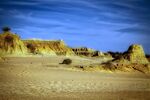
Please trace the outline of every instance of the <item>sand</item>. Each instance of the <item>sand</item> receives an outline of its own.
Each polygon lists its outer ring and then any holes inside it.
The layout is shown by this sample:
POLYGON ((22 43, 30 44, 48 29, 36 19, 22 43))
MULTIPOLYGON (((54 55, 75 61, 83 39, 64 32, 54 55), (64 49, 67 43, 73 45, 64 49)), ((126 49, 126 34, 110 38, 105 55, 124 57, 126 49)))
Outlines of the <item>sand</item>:
POLYGON ((85 65, 89 64, 102 62, 104 60, 98 58, 93 60, 88 58, 72 57, 73 61, 73 64, 69 65, 64 65, 60 64, 66 57, 62 57, 64 56, 58 57, 55 56, 51 57, 13 57, 5 58, 5 62, 0 62, 0 100, 56 100, 150 100, 150 75, 141 73, 128 73, 118 72, 114 73, 108 72, 102 71, 104 72, 87 72, 76 70, 72 70, 71 66, 78 65, 85 65))

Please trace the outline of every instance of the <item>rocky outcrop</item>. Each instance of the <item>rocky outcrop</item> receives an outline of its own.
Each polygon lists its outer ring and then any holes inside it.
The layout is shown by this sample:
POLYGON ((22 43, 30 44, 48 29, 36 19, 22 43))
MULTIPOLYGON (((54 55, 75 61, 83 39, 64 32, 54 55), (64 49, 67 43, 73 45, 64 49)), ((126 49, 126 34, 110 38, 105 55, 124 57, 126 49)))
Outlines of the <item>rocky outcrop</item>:
POLYGON ((126 52, 122 53, 112 54, 115 55, 114 58, 115 56, 114 60, 107 62, 101 65, 104 69, 108 69, 114 71, 118 71, 116 70, 121 71, 130 72, 137 71, 145 73, 149 73, 150 71, 150 65, 146 57, 143 49, 141 45, 140 45, 134 44, 136 45, 131 45, 126 52))
POLYGON ((25 45, 28 49, 28 52, 33 54, 48 55, 74 55, 74 53, 70 48, 65 45, 64 41, 59 40, 57 41, 49 41, 35 40, 23 40, 23 41, 25 45))
POLYGON ((10 33, 12 32, 6 31, 8 32, 5 32, 1 34, 0 35, 0 56, 20 56, 37 55, 47 56, 52 55, 74 55, 74 52, 69 47, 65 45, 64 41, 59 40, 57 41, 53 41, 31 40, 21 40, 19 36, 16 34, 10 33))
POLYGON ((9 32, 5 32, 1 34, 0 35, 0 56, 9 56, 13 55, 18 56, 27 54, 27 49, 23 42, 21 41, 19 36, 8 31, 9 32))
POLYGON ((141 45, 133 44, 135 45, 131 45, 127 51, 128 52, 125 52, 123 56, 124 58, 125 59, 126 59, 132 63, 148 63, 148 61, 146 57, 142 46, 141 45))
POLYGON ((80 47, 82 48, 72 48, 72 49, 76 55, 81 56, 93 57, 104 56, 104 54, 102 52, 93 50, 93 49, 88 48, 84 47, 80 47))
POLYGON ((95 64, 84 66, 76 66, 74 67, 79 68, 83 70, 92 71, 90 70, 95 71, 102 70, 116 72, 116 71, 129 72, 135 72, 150 73, 150 64, 147 59, 145 55, 144 51, 141 45, 134 44, 136 45, 131 45, 127 51, 123 53, 117 52, 108 52, 104 55, 108 54, 109 56, 109 54, 115 59, 105 62, 104 62, 100 64, 95 64))
POLYGON ((142 46, 137 44, 133 44, 135 45, 131 45, 126 52, 123 53, 119 52, 107 52, 107 54, 109 54, 115 59, 113 61, 121 62, 124 63, 122 62, 127 63, 127 62, 134 63, 144 63, 142 64, 147 63, 148 63, 147 57, 146 57, 142 46))

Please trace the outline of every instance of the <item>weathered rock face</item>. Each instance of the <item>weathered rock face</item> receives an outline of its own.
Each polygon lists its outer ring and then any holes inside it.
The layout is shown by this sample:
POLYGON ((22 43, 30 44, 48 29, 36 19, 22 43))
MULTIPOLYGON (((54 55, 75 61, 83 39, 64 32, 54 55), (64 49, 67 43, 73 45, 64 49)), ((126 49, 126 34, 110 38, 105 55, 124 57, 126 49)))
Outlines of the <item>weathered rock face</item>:
POLYGON ((114 71, 119 71, 132 72, 136 71, 144 73, 149 73, 150 71, 150 67, 149 67, 150 65, 146 57, 143 49, 141 45, 137 45, 137 44, 135 45, 131 45, 127 51, 123 53, 115 54, 115 59, 109 62, 102 64, 102 66, 104 69, 108 69, 114 71))
POLYGON ((123 56, 124 58, 125 59, 126 59, 132 63, 148 63, 148 61, 146 57, 143 49, 141 45, 136 45, 138 44, 134 45, 131 45, 126 53, 125 52, 123 56))
POLYGON ((67 47, 63 41, 48 41, 34 40, 25 40, 23 41, 27 48, 28 48, 28 52, 34 54, 49 55, 72 55, 75 53, 68 47, 67 47))
POLYGON ((74 55, 74 52, 68 47, 67 47, 63 41, 50 41, 34 40, 21 40, 19 36, 8 31, 9 32, 5 32, 1 34, 0 35, 0 56, 20 56, 37 55, 41 55, 45 56, 54 55, 74 55))
POLYGON ((80 47, 82 48, 72 48, 72 49, 76 55, 81 56, 93 57, 104 56, 104 54, 102 52, 93 50, 93 49, 88 48, 84 47, 80 47))
POLYGON ((6 56, 17 55, 15 56, 19 55, 17 56, 23 55, 27 53, 27 49, 24 44, 20 39, 19 36, 10 32, 5 32, 1 34, 0 35, 0 56, 6 56))

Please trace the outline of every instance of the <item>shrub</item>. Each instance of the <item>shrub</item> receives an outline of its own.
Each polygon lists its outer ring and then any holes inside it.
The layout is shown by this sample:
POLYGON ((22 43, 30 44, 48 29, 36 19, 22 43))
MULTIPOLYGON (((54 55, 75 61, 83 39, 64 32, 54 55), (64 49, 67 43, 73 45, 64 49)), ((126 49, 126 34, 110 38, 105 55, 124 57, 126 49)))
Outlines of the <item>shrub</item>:
POLYGON ((112 57, 116 59, 120 59, 120 58, 123 54, 120 52, 114 52, 108 51, 108 52, 112 57))
POLYGON ((34 45, 32 44, 27 44, 27 48, 30 49, 31 52, 34 53, 36 49, 34 45))
POLYGON ((11 30, 9 27, 4 27, 1 29, 5 32, 7 32, 11 30))
POLYGON ((72 63, 72 60, 70 59, 64 59, 62 63, 63 64, 67 64, 68 65, 72 63))

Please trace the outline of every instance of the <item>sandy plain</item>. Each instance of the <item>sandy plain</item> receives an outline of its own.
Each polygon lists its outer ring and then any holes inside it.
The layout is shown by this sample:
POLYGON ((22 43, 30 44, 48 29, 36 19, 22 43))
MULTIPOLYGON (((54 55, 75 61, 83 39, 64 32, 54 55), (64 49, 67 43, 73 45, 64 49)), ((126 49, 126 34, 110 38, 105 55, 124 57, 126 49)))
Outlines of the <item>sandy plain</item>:
POLYGON ((102 72, 84 71, 75 69, 71 66, 80 65, 86 65, 94 63, 98 63, 104 61, 104 59, 100 59, 98 58, 94 59, 86 58, 74 57, 70 57, 73 61, 72 65, 67 65, 59 64, 67 57, 59 56, 61 57, 54 56, 52 57, 11 57, 5 58, 5 61, 0 61, 0 100, 150 100, 150 74, 136 73, 113 72, 100 71, 102 72))

